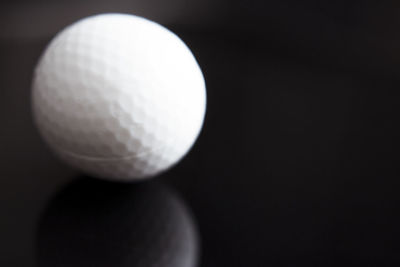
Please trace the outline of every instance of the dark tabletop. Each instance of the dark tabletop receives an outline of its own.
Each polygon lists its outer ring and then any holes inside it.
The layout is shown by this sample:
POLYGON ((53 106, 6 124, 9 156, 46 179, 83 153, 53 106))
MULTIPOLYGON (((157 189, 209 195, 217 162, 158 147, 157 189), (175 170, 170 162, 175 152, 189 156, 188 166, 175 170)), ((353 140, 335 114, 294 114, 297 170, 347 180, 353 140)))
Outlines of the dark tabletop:
MULTIPOLYGON (((400 265, 399 226, 400 181, 398 170, 398 155, 399 73, 396 41, 384 39, 391 34, 381 32, 370 26, 372 38, 365 29, 356 31, 353 23, 342 18, 335 24, 334 16, 327 11, 329 20, 316 15, 306 18, 299 15, 277 29, 271 27, 260 35, 260 14, 253 11, 247 14, 245 26, 235 21, 224 29, 204 30, 190 30, 170 25, 191 48, 203 70, 207 85, 208 107, 203 130, 194 148, 181 163, 158 178, 176 190, 191 209, 200 232, 201 244, 201 266, 396 266, 400 265), (331 29, 329 33, 321 34, 325 29, 331 29)), ((0 161, 0 266, 32 266, 36 247, 35 238, 38 221, 47 202, 59 187, 80 174, 59 163, 45 147, 34 128, 30 115, 29 90, 32 67, 50 37, 25 41, 0 41, 0 48, 0 161)), ((388 21, 384 28, 390 33, 397 34, 388 21)), ((249 1, 254 4, 253 10, 257 10, 257 1, 249 1)))

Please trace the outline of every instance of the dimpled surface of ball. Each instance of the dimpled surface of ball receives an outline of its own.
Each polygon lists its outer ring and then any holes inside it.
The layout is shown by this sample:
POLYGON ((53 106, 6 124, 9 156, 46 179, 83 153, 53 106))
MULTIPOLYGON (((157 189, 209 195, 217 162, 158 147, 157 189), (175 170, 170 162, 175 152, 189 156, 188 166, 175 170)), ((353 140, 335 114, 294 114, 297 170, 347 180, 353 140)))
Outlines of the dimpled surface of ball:
POLYGON ((188 151, 198 136, 203 123, 206 101, 205 85, 202 73, 193 55, 184 43, 174 34, 160 25, 140 17, 124 14, 102 14, 83 19, 62 30, 49 44, 40 58, 34 73, 32 89, 32 106, 35 122, 41 135, 53 151, 65 162, 89 174, 102 178, 116 180, 133 180, 153 176, 167 169, 180 160, 188 151))

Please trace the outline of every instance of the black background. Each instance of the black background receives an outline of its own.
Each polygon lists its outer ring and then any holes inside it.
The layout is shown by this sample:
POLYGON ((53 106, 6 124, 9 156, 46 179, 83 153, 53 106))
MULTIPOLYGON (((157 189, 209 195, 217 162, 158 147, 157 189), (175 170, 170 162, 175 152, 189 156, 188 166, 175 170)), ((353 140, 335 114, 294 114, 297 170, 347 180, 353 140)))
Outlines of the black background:
MULTIPOLYGON (((296 0, 242 1, 219 1, 218 8, 213 5, 201 13, 202 19, 185 24, 187 14, 181 18, 164 23, 184 40, 192 50, 203 70, 207 85, 208 108, 203 131, 192 151, 179 165, 159 177, 179 190, 195 215, 202 238, 202 266, 400 266, 399 202, 398 149, 398 106, 400 78, 399 28, 400 20, 400 4, 395 1, 328 1, 296 0)), ((52 35, 28 39, 6 37, 0 38, 0 160, 0 266, 31 266, 33 261, 35 224, 47 200, 60 185, 75 177, 76 173, 55 160, 45 148, 32 124, 29 103, 29 86, 32 69, 42 49, 52 35)), ((11 3, 4 3, 2 13, 13 7, 11 3)), ((3 27, 4 33, 14 26, 13 21, 3 27)), ((135 14, 133 2, 132 9, 125 10, 135 14)), ((21 7, 29 2, 20 1, 21 7)), ((197 1, 187 1, 188 6, 197 1)))

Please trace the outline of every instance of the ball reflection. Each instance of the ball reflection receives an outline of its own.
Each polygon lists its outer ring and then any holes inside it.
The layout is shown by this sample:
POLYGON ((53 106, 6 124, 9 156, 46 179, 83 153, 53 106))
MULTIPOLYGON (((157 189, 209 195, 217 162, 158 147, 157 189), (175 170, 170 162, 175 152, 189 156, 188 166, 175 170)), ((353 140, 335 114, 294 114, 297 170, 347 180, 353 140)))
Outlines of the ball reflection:
POLYGON ((88 266, 143 267, 147 266, 160 267, 193 267, 197 265, 198 251, 198 238, 196 229, 190 213, 181 199, 170 189, 166 186, 153 181, 139 184, 119 184, 82 177, 56 194, 45 211, 39 224, 37 239, 37 258, 39 267, 56 266, 88 266))

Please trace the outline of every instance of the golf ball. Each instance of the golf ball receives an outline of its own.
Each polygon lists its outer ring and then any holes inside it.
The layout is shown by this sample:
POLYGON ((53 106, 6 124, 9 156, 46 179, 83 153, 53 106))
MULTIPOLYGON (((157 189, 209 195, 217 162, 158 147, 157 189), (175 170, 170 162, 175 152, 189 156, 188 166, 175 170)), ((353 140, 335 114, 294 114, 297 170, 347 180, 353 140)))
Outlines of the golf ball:
POLYGON ((175 34, 158 24, 143 18, 126 14, 101 14, 82 19, 67 27, 55 36, 41 56, 34 72, 32 86, 32 105, 34 120, 42 137, 54 152, 65 162, 89 174, 100 178, 129 181, 153 176, 167 169, 179 161, 189 150, 200 132, 203 122, 206 104, 205 82, 199 66, 190 50, 175 34))

